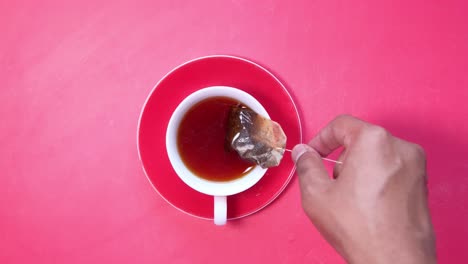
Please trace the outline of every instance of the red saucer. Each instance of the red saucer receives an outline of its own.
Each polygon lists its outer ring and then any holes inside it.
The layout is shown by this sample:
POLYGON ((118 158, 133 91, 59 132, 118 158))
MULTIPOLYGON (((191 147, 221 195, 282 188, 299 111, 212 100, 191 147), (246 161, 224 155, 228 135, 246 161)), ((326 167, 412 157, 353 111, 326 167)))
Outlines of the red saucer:
MULTIPOLYGON (((209 56, 195 59, 179 66, 167 74, 154 88, 144 104, 138 125, 137 142, 140 159, 148 179, 162 197, 169 203, 182 211, 194 216, 207 219, 213 219, 213 197, 197 192, 189 187, 179 179, 172 167, 167 156, 165 144, 165 136, 167 125, 172 113, 180 102, 187 96, 197 90, 211 86, 230 86, 246 91, 256 98, 266 109, 272 119, 280 123, 288 138, 287 148, 292 148, 296 144, 302 141, 302 130, 297 109, 288 91, 276 77, 264 68, 257 64, 248 60, 231 56, 209 56)), ((251 188, 239 194, 228 197, 228 220, 247 216, 260 210, 272 202, 286 187, 294 173, 294 165, 288 152, 278 167, 270 168, 261 180, 251 188)))

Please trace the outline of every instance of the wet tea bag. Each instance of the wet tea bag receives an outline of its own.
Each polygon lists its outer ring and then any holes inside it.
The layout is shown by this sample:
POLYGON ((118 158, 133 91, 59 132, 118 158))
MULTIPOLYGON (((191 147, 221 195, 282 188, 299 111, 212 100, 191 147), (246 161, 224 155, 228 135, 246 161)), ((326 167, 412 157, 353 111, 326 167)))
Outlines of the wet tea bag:
POLYGON ((285 151, 287 137, 278 123, 273 121, 258 114, 247 107, 239 105, 240 106, 233 106, 230 111, 228 123, 228 131, 226 141, 230 148, 238 152, 241 158, 250 162, 255 163, 263 168, 275 167, 279 165, 285 151))

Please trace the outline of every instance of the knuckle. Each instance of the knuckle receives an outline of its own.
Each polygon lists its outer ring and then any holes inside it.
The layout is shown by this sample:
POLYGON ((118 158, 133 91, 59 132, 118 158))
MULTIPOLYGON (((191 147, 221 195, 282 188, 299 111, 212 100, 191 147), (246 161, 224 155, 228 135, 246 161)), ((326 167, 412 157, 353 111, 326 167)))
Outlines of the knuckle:
POLYGON ((416 154, 417 155, 425 159, 426 157, 426 153, 423 147, 417 144, 414 144, 414 146, 416 154))
POLYGON ((405 150, 406 151, 405 156, 406 158, 405 163, 407 167, 411 171, 411 175, 415 176, 415 179, 425 179, 426 177, 426 155, 424 149, 420 146, 416 144, 410 143, 405 150))
POLYGON ((336 116, 333 121, 337 121, 339 124, 339 122, 351 119, 355 119, 356 118, 352 116, 347 114, 341 114, 337 116, 336 116))
POLYGON ((306 175, 309 170, 309 167, 307 163, 302 160, 301 160, 297 163, 296 168, 297 173, 299 176, 306 175))
POLYGON ((409 155, 412 160, 425 162, 426 160, 426 155, 425 151, 420 145, 416 144, 411 144, 409 148, 409 155))
POLYGON ((390 133, 384 128, 380 126, 374 125, 367 127, 366 131, 365 132, 366 136, 378 141, 388 140, 390 136, 390 133))
POLYGON ((404 169, 406 163, 404 159, 405 158, 400 155, 395 155, 392 160, 393 168, 392 172, 394 173, 398 173, 400 171, 404 169))

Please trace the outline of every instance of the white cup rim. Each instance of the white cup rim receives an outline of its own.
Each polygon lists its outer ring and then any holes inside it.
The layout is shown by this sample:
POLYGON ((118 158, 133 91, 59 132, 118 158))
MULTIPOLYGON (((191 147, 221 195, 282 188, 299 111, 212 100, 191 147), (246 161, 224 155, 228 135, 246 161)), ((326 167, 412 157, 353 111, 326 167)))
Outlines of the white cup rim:
POLYGON ((230 181, 220 182, 210 181, 197 176, 191 171, 187 167, 182 160, 179 153, 177 145, 177 131, 183 116, 195 104, 207 98, 220 96, 232 98, 241 102, 259 114, 269 118, 268 113, 258 100, 251 95, 237 88, 226 86, 213 86, 201 89, 187 96, 177 107, 170 118, 166 132, 166 150, 171 164, 176 173, 183 182, 192 188, 204 194, 216 196, 225 196, 237 194, 248 189, 257 183, 263 177, 267 170, 257 166, 244 176, 230 181))

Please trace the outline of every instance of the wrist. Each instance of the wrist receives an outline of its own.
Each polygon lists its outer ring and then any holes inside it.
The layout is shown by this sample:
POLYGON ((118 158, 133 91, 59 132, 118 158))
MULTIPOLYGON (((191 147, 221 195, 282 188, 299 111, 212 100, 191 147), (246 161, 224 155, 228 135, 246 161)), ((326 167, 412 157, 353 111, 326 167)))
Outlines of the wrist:
POLYGON ((416 249, 412 249, 409 247, 404 248, 392 249, 388 248, 380 251, 372 250, 370 246, 367 250, 360 252, 356 251, 350 254, 345 254, 344 259, 350 264, 362 264, 366 263, 379 264, 391 264, 395 263, 404 264, 437 264, 436 253, 432 250, 426 250, 421 247, 416 249))

